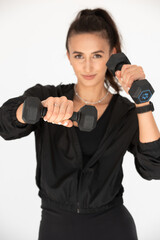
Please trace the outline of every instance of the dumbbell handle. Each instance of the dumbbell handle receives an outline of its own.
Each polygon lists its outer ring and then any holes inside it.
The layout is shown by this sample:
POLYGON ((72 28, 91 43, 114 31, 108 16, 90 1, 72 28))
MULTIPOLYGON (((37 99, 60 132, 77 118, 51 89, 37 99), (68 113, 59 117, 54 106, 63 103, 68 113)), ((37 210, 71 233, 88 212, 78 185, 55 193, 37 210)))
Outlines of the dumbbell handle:
MULTIPOLYGON (((80 112, 73 112, 72 116, 69 118, 69 120, 76 121, 78 122, 80 118, 80 112)), ((41 116, 44 117, 45 116, 47 112, 47 108, 46 107, 42 107, 41 112, 41 116)))

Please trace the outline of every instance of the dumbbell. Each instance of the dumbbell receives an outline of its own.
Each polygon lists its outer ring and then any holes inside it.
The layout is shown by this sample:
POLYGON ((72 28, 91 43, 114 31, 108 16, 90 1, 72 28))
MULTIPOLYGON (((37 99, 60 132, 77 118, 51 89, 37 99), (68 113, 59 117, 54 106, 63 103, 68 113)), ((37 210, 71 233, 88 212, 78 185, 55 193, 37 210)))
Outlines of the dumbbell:
MULTIPOLYGON (((24 122, 30 124, 34 124, 40 120, 40 118, 45 116, 47 112, 47 108, 42 106, 40 99, 36 97, 27 97, 24 102, 23 107, 22 114, 22 118, 24 122)), ((78 126, 81 131, 88 131, 88 132, 94 129, 96 125, 97 119, 97 109, 93 106, 89 105, 85 105, 77 112, 73 112, 73 114, 71 118, 69 118, 70 120, 75 121, 78 123, 78 126)))
MULTIPOLYGON (((129 91, 128 92, 136 104, 145 103, 143 102, 148 102, 149 100, 152 96, 154 92, 154 90, 149 82, 145 79, 141 80, 138 80, 134 81, 129 91)), ((118 70, 122 70, 121 69, 124 64, 131 64, 129 60, 124 53, 120 52, 122 53, 113 54, 110 58, 106 64, 106 65, 113 75, 115 76, 115 72, 118 70)))

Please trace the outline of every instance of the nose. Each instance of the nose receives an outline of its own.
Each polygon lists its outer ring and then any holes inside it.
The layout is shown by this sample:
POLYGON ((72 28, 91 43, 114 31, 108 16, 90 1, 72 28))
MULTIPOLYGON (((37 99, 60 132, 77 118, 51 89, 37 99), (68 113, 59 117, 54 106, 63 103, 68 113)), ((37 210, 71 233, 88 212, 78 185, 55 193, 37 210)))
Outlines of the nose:
POLYGON ((86 59, 84 62, 84 72, 87 73, 94 72, 92 71, 93 67, 93 64, 91 59, 86 59))

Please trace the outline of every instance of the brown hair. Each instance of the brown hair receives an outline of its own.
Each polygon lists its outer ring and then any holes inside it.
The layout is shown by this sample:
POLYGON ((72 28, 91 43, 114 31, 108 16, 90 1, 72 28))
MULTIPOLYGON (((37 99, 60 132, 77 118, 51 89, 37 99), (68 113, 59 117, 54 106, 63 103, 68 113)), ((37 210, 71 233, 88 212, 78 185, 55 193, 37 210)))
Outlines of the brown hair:
MULTIPOLYGON (((121 39, 120 41, 121 36, 114 21, 109 13, 105 10, 101 8, 97 8, 95 9, 85 9, 80 11, 77 15, 73 22, 71 24, 68 31, 66 41, 66 48, 69 53, 69 51, 68 44, 69 38, 76 34, 85 33, 100 33, 102 37, 108 40, 109 41, 110 49, 110 53, 115 46, 117 53, 122 51, 121 50, 121 39)), ((116 92, 122 91, 122 89, 117 80, 113 77, 112 73, 108 70, 106 72, 105 82, 108 88, 110 84, 112 88, 113 87, 116 92)))

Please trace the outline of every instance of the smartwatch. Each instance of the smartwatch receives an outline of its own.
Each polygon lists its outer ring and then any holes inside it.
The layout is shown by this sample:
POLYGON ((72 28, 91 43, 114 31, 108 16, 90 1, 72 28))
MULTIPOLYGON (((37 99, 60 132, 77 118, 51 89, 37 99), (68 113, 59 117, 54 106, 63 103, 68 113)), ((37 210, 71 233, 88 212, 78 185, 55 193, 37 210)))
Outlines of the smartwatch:
POLYGON ((144 113, 150 111, 154 111, 154 107, 152 102, 150 100, 149 104, 141 107, 136 107, 136 112, 139 113, 144 113))

